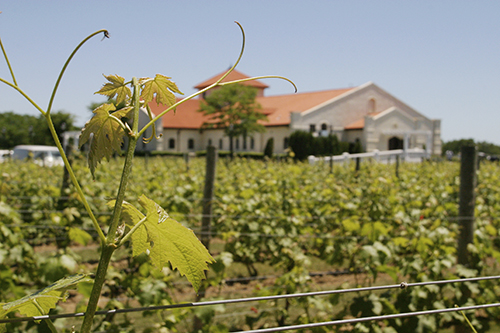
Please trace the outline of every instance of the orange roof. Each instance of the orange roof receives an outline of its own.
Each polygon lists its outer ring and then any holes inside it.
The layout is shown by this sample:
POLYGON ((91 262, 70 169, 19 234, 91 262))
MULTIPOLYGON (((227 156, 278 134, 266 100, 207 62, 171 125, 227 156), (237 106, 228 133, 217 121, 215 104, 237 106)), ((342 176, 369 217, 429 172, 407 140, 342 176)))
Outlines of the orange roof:
MULTIPOLYGON (((364 129, 365 119, 364 117, 362 118, 357 120, 351 123, 344 127, 345 130, 351 130, 364 129)), ((374 116, 382 112, 373 112, 367 115, 370 116, 374 116)))
POLYGON ((271 126, 286 125, 290 124, 290 112, 304 112, 318 105, 328 101, 347 92, 354 88, 348 88, 346 89, 339 89, 314 92, 289 94, 265 97, 257 97, 257 101, 262 107, 263 113, 267 114, 269 121, 263 124, 267 126, 271 126))
MULTIPOLYGON (((209 86, 214 83, 222 77, 226 72, 225 71, 219 74, 218 74, 207 80, 200 83, 194 87, 199 90, 203 89, 209 86)), ((237 80, 249 78, 250 77, 236 70, 234 70, 221 82, 225 82, 237 80)), ((247 81, 240 84, 247 85, 258 88, 263 89, 270 87, 262 82, 255 80, 247 81)))
POLYGON ((364 127, 365 119, 363 118, 360 119, 351 123, 344 127, 344 130, 352 130, 363 129, 364 127))
MULTIPOLYGON (((342 95, 355 88, 347 88, 345 89, 339 89, 282 95, 270 96, 260 96, 256 97, 256 102, 262 106, 261 112, 268 116, 268 121, 262 121, 261 123, 266 126, 282 126, 290 124, 292 112, 303 112, 330 100, 342 95)), ((178 106, 176 112, 169 112, 163 118, 162 123, 164 128, 181 129, 200 129, 203 123, 209 119, 199 111, 202 98, 197 98, 188 101, 178 106)), ((202 89, 217 81, 225 72, 213 77, 197 85, 195 88, 202 89)), ((243 79, 249 77, 235 70, 226 77, 224 81, 243 79)), ((162 105, 158 106, 154 100, 150 104, 151 109, 154 114, 158 114, 166 108, 162 105)), ((269 87, 258 81, 244 82, 261 89, 269 87)))
MULTIPOLYGON (((352 90, 353 88, 329 90, 316 92, 300 93, 263 97, 257 97, 256 100, 262 107, 262 112, 268 116, 268 120, 261 123, 266 126, 281 126, 290 124, 290 116, 291 112, 303 112, 352 90)), ((185 102, 178 107, 175 113, 171 111, 165 115, 162 122, 164 128, 187 129, 199 129, 204 122, 208 120, 202 113, 198 112, 202 99, 197 98, 185 102)), ((150 104, 151 109, 154 114, 158 114, 166 108, 163 105, 157 106, 153 100, 150 104)))

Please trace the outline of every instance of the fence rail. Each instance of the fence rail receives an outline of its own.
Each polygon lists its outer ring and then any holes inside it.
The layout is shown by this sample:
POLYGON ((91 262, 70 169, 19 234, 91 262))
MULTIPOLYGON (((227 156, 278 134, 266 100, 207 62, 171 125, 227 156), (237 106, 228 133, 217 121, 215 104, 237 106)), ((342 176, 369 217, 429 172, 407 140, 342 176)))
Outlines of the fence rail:
POLYGON ((329 156, 321 157, 309 156, 308 160, 310 164, 314 164, 317 162, 349 162, 350 160, 363 159, 372 159, 378 162, 388 164, 395 163, 399 157, 405 162, 418 163, 429 157, 429 155, 426 150, 418 148, 404 150, 402 149, 383 151, 374 150, 373 152, 350 154, 346 152, 341 155, 329 156))

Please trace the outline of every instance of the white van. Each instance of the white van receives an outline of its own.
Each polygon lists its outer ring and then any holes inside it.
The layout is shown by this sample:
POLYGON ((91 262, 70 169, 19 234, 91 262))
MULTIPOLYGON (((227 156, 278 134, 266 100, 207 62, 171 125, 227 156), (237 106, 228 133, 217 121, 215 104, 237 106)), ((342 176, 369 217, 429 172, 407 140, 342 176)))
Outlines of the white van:
POLYGON ((63 166, 64 164, 63 160, 61 156, 57 147, 53 146, 31 145, 19 145, 14 147, 12 157, 13 159, 24 160, 33 160, 37 164, 41 166, 63 166))
POLYGON ((12 155, 13 151, 12 150, 8 150, 0 149, 0 163, 1 163, 10 159, 12 155))

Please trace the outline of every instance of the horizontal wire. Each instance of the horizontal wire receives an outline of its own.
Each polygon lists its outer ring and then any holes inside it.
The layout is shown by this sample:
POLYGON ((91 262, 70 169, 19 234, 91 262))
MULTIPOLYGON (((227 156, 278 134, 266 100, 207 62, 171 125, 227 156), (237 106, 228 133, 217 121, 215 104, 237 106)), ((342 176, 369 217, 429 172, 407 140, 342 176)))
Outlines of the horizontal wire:
POLYGON ((411 312, 405 313, 393 314, 377 316, 347 319, 324 322, 305 324, 271 328, 242 331, 235 331, 232 333, 267 333, 302 329, 306 329, 325 326, 332 326, 336 325, 360 323, 360 322, 377 321, 401 318, 425 315, 445 313, 489 308, 494 307, 500 307, 500 303, 493 303, 489 304, 441 309, 420 311, 411 312))
MULTIPOLYGON (((209 215, 199 214, 190 214, 178 212, 171 212, 170 215, 175 216, 182 216, 186 218, 199 218, 208 217, 214 219, 261 219, 267 220, 274 219, 292 219, 315 220, 323 219, 324 220, 334 220, 339 219, 337 215, 310 216, 290 215, 282 214, 284 215, 221 215, 213 214, 209 215)), ((424 220, 439 220, 455 221, 470 220, 491 219, 495 217, 475 216, 472 217, 468 216, 458 216, 436 217, 430 217, 424 217, 424 220)), ((421 221, 420 216, 387 217, 383 217, 375 219, 365 216, 360 216, 356 218, 359 220, 370 221, 374 222, 381 221, 389 221, 406 219, 407 218, 421 221)), ((23 209, 21 210, 16 210, 16 212, 21 214, 38 213, 48 214, 55 213, 64 213, 64 210, 36 210, 23 209)), ((94 215, 112 215, 112 212, 95 212, 94 215)), ((84 211, 80 211, 80 215, 89 215, 84 211)), ((314 226, 317 224, 307 225, 310 226, 314 226)))
MULTIPOLYGON (((459 279, 432 281, 410 283, 402 282, 399 284, 367 287, 343 289, 300 293, 280 295, 265 296, 211 301, 206 301, 155 306, 97 311, 94 315, 102 315, 122 313, 139 312, 158 310, 166 310, 182 308, 222 305, 249 302, 296 298, 303 297, 321 296, 354 292, 373 291, 392 289, 406 289, 412 287, 442 284, 470 282, 487 280, 500 279, 500 276, 489 276, 485 277, 480 277, 459 279)), ((36 316, 32 317, 27 317, 0 319, 0 323, 22 322, 49 319, 80 317, 85 316, 84 312, 74 313, 36 316)))

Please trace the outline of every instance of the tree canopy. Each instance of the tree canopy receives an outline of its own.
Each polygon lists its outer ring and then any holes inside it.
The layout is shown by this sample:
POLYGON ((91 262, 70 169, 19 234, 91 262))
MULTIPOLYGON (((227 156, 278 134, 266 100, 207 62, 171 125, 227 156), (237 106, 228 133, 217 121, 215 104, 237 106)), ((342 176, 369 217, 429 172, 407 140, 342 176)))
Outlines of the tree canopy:
POLYGON ((496 145, 492 143, 484 142, 476 142, 471 138, 469 139, 462 139, 449 141, 443 143, 442 148, 442 152, 443 156, 448 150, 456 154, 460 152, 462 146, 466 146, 475 145, 477 146, 478 151, 485 153, 489 155, 500 155, 500 146, 496 145))
MULTIPOLYGON (((11 112, 4 112, 0 114, 0 149, 11 149, 17 145, 25 144, 48 145, 54 145, 54 141, 46 124, 45 118, 41 115, 38 117, 30 115, 22 115, 11 112)), ((52 113, 52 119, 56 130, 61 137, 63 131, 75 130, 73 115, 62 111, 52 113)))
POLYGON ((233 146, 233 137, 243 136, 244 139, 253 133, 265 131, 265 127, 259 122, 267 120, 267 116, 260 111, 261 107, 256 101, 257 91, 255 88, 238 84, 223 86, 219 88, 207 95, 202 103, 199 111, 204 113, 209 119, 201 126, 206 129, 223 129, 225 134, 230 140, 231 157, 234 151, 233 146))

